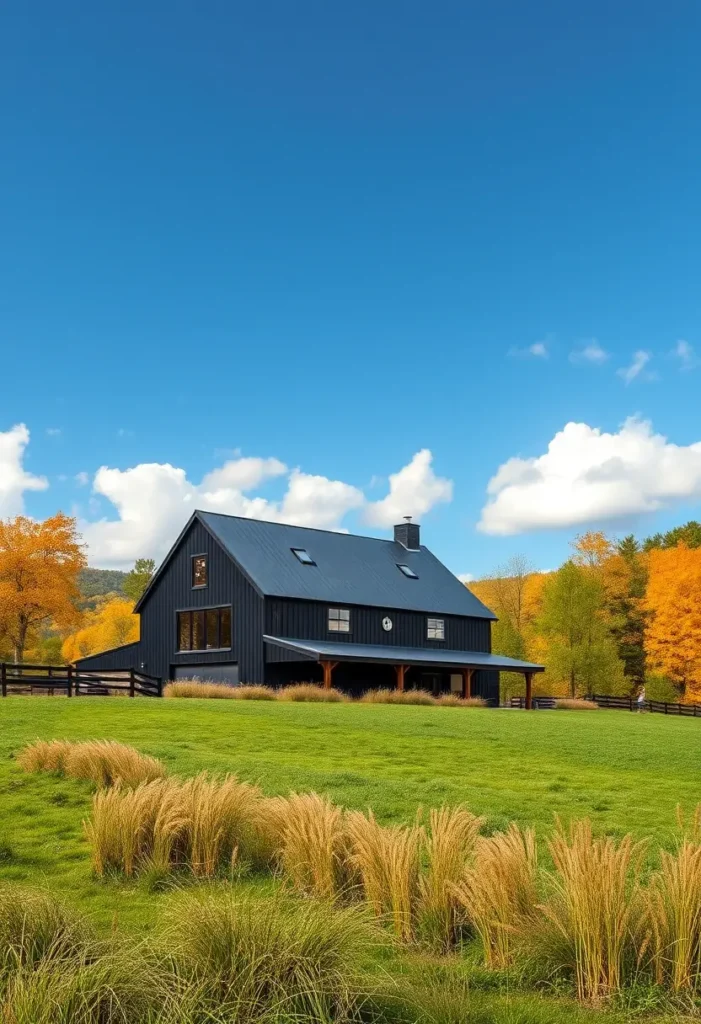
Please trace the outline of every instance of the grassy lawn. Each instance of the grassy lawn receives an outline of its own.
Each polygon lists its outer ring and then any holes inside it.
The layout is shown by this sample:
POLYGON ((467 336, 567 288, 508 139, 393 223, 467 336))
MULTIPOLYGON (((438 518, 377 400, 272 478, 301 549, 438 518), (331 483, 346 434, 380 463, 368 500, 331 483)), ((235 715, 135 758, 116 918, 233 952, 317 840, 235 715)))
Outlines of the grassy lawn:
POLYGON ((160 757, 172 773, 191 775, 203 769, 234 772, 261 785, 268 794, 314 789, 347 806, 373 809, 383 822, 411 820, 419 807, 464 802, 498 828, 511 819, 535 826, 540 836, 546 835, 556 812, 565 818, 591 816, 598 831, 653 836, 658 846, 672 844, 677 803, 687 812, 698 802, 701 773, 701 723, 695 720, 620 712, 526 712, 469 709, 183 700, 163 701, 23 697, 0 700, 0 878, 42 883, 68 893, 106 925, 116 918, 127 927, 150 928, 158 900, 141 885, 94 881, 80 823, 90 810, 90 785, 22 773, 12 760, 14 752, 34 738, 113 738, 160 757))

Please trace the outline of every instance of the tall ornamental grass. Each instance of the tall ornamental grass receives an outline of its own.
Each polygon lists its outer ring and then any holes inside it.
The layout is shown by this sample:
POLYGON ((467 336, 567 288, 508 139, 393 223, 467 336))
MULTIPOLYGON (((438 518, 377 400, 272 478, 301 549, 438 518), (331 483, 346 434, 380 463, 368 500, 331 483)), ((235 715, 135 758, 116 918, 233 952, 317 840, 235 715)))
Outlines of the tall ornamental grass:
POLYGON ((458 882, 473 851, 483 820, 462 807, 444 807, 430 811, 428 832, 426 838, 426 869, 420 877, 420 903, 421 929, 425 937, 437 948, 447 949, 453 945, 457 937, 458 916, 453 886, 458 882))
POLYGON ((83 825, 92 850, 94 869, 99 876, 113 869, 130 876, 147 867, 153 867, 162 872, 185 867, 198 876, 211 877, 222 868, 231 866, 240 856, 247 857, 255 847, 254 825, 260 792, 258 788, 233 776, 218 777, 201 774, 183 782, 177 779, 155 780, 130 790, 115 787, 97 793, 94 798, 91 818, 83 825))
POLYGON ((670 988, 673 992, 698 994, 701 990, 701 844, 685 839, 676 853, 661 851, 661 867, 652 876, 642 895, 644 906, 644 918, 654 977, 657 984, 670 988))
POLYGON ((645 846, 627 835, 618 843, 611 837, 593 838, 590 820, 572 822, 568 832, 559 822, 548 844, 555 870, 549 877, 550 895, 542 908, 551 931, 550 944, 545 946, 554 968, 565 968, 574 978, 578 999, 597 1005, 619 992, 635 967, 638 930, 639 884, 638 879, 645 846))
POLYGON ((513 822, 506 832, 496 834, 490 837, 479 837, 475 842, 473 862, 465 869, 459 881, 451 886, 452 895, 462 909, 465 921, 479 937, 482 944, 485 966, 494 969, 506 969, 512 962, 516 943, 535 923, 538 894, 537 857, 535 835, 531 829, 522 830, 513 822))
POLYGON ((349 890, 351 878, 344 811, 325 797, 312 792, 305 794, 292 793, 288 798, 273 798, 261 804, 261 821, 271 839, 274 855, 281 869, 297 890, 329 900, 349 890))
POLYGON ((110 740, 98 740, 79 742, 55 740, 49 741, 37 740, 24 748, 17 756, 17 761, 24 770, 30 772, 56 772, 70 778, 89 780, 104 788, 119 782, 126 786, 132 786, 165 776, 165 765, 156 758, 141 753, 133 747, 110 740))
POLYGON ((164 689, 163 694, 164 698, 199 698, 249 700, 276 700, 277 692, 271 687, 255 684, 245 684, 237 686, 194 680, 184 680, 168 683, 164 689))
POLYGON ((327 689, 322 686, 312 683, 299 683, 285 686, 277 691, 277 699, 286 702, 312 702, 341 703, 348 702, 350 698, 340 690, 332 688, 327 689))
POLYGON ((346 817, 346 827, 349 844, 349 861, 358 873, 365 898, 376 916, 387 919, 397 937, 407 942, 414 938, 420 888, 421 857, 425 838, 425 831, 420 825, 384 827, 379 824, 370 810, 367 815, 360 812, 349 812, 346 817))

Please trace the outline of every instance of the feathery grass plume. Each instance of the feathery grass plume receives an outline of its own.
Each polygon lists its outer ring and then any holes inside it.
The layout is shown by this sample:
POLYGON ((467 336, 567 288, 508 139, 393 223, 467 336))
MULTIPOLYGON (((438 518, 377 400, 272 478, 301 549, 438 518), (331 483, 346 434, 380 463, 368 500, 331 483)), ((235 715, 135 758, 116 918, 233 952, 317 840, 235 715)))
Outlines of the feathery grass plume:
POLYGON ((404 941, 413 940, 418 906, 421 856, 425 840, 425 831, 421 825, 384 827, 378 824, 371 810, 367 815, 354 811, 346 814, 346 828, 349 844, 349 862, 356 868, 361 880, 365 897, 377 917, 388 917, 397 936, 404 941))
POLYGON ((297 889, 329 900, 348 888, 349 876, 343 811, 326 797, 313 792, 304 794, 292 793, 288 798, 266 801, 268 808, 268 819, 277 837, 277 858, 281 868, 297 889))
POLYGON ((243 684, 233 688, 235 699, 244 700, 260 700, 273 701, 277 699, 277 692, 274 688, 260 684, 243 684))
POLYGON ((401 691, 394 689, 381 689, 367 690, 360 699, 363 703, 397 704, 430 706, 436 703, 435 698, 426 691, 415 689, 401 691))
POLYGON ((515 822, 507 830, 488 837, 479 837, 475 842, 473 863, 464 870, 461 880, 450 885, 453 897, 462 907, 466 921, 480 937, 483 945, 485 964, 489 969, 506 969, 512 961, 514 940, 534 922, 538 897, 537 852, 534 832, 529 829, 521 830, 515 822))
POLYGON ((277 699, 282 701, 299 702, 349 702, 349 697, 341 691, 332 688, 328 689, 313 683, 300 683, 285 686, 277 691, 277 699))
POLYGON ((43 960, 49 957, 65 958, 81 951, 92 938, 92 932, 86 924, 85 920, 53 895, 40 889, 33 889, 13 884, 3 884, 0 888, 0 982, 10 974, 22 969, 32 970, 43 960))
POLYGON ((193 680, 182 680, 174 682, 170 682, 164 687, 163 694, 164 698, 192 698, 235 699, 235 688, 226 684, 210 683, 193 680))
POLYGON ((133 786, 165 775, 165 767, 157 758, 142 754, 133 747, 110 740, 95 740, 83 742, 57 741, 37 741, 24 748, 17 756, 18 763, 27 771, 57 771, 68 777, 93 781, 100 786, 108 786, 118 781, 126 785, 133 786))
POLYGON ((475 845, 483 819, 474 815, 464 807, 444 807, 432 809, 429 815, 429 827, 426 842, 427 870, 420 880, 421 903, 420 910, 422 929, 433 945, 445 950, 453 944, 456 936, 456 901, 451 885, 459 881, 475 845))
POLYGON ((684 839, 676 854, 661 850, 661 868, 653 874, 641 895, 644 908, 644 926, 647 930, 645 942, 649 942, 651 962, 656 983, 670 988, 675 992, 689 991, 696 994, 701 988, 701 845, 684 839))
POLYGON ((596 1005, 618 992, 626 980, 625 975, 633 961, 639 889, 637 879, 645 847, 645 843, 635 843, 629 833, 618 843, 611 837, 594 839, 590 821, 586 819, 571 823, 568 834, 558 819, 555 832, 548 844, 556 871, 548 876, 552 895, 541 908, 556 938, 550 950, 556 966, 569 968, 574 976, 578 998, 596 1005))
POLYGON ((204 772, 183 784, 182 791, 188 806, 189 827, 186 834, 189 840, 188 862, 195 874, 211 878, 224 860, 230 865, 246 846, 246 841, 253 827, 257 805, 261 795, 257 786, 239 780, 235 775, 228 775, 223 778, 210 777, 204 772))
POLYGON ((252 893, 242 895, 217 887, 179 894, 168 906, 166 938, 181 974, 201 983, 213 1019, 235 1019, 241 1021, 257 1019, 267 1011, 285 1006, 285 1019, 334 1020, 351 1002, 351 995, 369 944, 377 940, 358 908, 337 909, 323 901, 293 898, 278 891, 271 896, 252 893))
POLYGON ((487 702, 484 698, 478 697, 461 698, 457 693, 445 693, 433 699, 433 703, 437 706, 452 707, 461 707, 465 708, 472 707, 487 707, 487 702))
POLYGON ((39 772, 63 772, 67 755, 72 746, 71 741, 59 740, 37 740, 24 747, 17 755, 16 761, 24 771, 32 773, 39 772))
POLYGON ((176 780, 158 779, 143 783, 133 789, 127 789, 117 785, 97 792, 93 798, 92 817, 83 823, 84 831, 91 848, 93 865, 96 874, 102 876, 110 870, 120 871, 129 877, 146 861, 152 857, 154 841, 154 825, 165 794, 179 785, 176 780))
POLYGON ((596 702, 584 699, 576 698, 557 698, 555 702, 555 708, 559 710, 599 710, 599 706, 596 702))

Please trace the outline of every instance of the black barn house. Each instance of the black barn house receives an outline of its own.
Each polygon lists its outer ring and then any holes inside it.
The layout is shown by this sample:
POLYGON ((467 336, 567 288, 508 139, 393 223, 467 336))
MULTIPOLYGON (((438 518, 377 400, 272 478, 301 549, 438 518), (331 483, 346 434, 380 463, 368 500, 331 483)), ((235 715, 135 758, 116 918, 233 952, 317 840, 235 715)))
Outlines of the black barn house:
POLYGON ((418 524, 407 521, 395 527, 393 539, 378 539, 197 511, 192 516, 135 608, 141 619, 141 641, 80 660, 76 665, 84 670, 137 669, 168 679, 200 678, 230 684, 264 682, 274 685, 313 680, 355 693, 377 687, 421 687, 436 693, 447 690, 497 700, 499 670, 523 671, 529 684, 539 666, 491 654, 491 623, 495 617, 420 541, 418 524))

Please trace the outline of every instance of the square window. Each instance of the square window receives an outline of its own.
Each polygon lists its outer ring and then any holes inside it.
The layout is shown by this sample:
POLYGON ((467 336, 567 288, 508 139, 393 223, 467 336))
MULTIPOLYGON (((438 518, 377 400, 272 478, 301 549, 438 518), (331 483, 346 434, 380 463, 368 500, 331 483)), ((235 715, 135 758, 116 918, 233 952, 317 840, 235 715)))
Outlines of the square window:
POLYGON ((200 555, 192 557, 192 587, 206 587, 208 582, 207 559, 207 555, 200 555))
POLYGON ((314 566, 316 563, 306 550, 302 549, 292 548, 291 551, 302 564, 314 566))
POLYGON ((329 608, 328 613, 328 630, 334 632, 350 632, 350 613, 349 609, 335 608, 329 608))
POLYGON ((445 627, 443 619, 435 618, 427 618, 427 639, 444 640, 445 638, 445 627))

